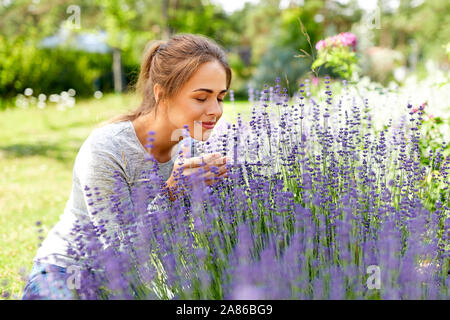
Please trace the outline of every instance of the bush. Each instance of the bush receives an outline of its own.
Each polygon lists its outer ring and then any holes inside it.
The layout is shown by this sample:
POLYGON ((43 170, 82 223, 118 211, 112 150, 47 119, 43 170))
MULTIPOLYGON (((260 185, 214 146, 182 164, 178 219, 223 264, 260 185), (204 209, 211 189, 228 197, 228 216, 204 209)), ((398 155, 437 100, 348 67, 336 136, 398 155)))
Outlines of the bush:
MULTIPOLYGON (((38 48, 34 43, 21 39, 11 42, 0 36, 0 94, 4 97, 14 97, 19 93, 23 93, 25 88, 32 88, 36 94, 42 93, 47 94, 57 93, 72 88, 76 90, 78 96, 83 96, 92 95, 96 88, 94 82, 104 74, 110 72, 112 60, 110 54, 102 54, 90 53, 62 48, 38 48)), ((112 86, 108 83, 108 78, 98 89, 103 90, 103 86, 107 88, 112 86)))
POLYGON ((264 55, 251 81, 252 86, 261 88, 265 84, 272 82, 274 78, 278 76, 283 84, 288 89, 288 93, 291 97, 298 88, 298 79, 303 75, 309 71, 310 62, 304 59, 299 60, 294 57, 299 54, 296 49, 277 46, 273 46, 268 49, 264 55))

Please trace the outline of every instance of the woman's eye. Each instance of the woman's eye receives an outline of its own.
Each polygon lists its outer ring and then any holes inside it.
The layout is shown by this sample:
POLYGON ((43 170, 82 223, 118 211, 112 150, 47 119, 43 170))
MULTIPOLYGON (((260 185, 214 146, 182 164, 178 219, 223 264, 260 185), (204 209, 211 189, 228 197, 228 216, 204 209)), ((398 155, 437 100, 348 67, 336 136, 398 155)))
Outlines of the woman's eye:
MULTIPOLYGON (((201 99, 197 98, 195 99, 201 102, 203 102, 207 100, 205 99, 201 99)), ((221 99, 217 99, 219 102, 223 102, 225 100, 221 99)))

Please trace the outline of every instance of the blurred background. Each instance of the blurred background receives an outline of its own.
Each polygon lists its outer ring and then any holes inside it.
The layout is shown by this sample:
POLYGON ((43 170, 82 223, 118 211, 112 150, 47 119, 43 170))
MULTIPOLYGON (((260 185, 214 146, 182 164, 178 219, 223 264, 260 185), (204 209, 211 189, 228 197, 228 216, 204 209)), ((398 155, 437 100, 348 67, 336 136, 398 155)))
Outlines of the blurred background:
POLYGON ((258 86, 274 81, 275 75, 280 76, 283 85, 294 91, 301 77, 307 77, 312 60, 295 57, 302 50, 312 53, 306 38, 301 32, 299 18, 303 22, 313 45, 323 38, 341 32, 352 32, 358 36, 358 52, 363 74, 383 84, 393 81, 401 83, 411 71, 424 76, 433 69, 449 70, 449 61, 447 52, 450 39, 450 3, 445 0, 383 0, 373 1, 351 0, 257 0, 248 1, 212 0, 110 0, 88 1, 0 0, 0 82, 1 108, 22 103, 15 101, 18 94, 33 96, 48 104, 50 96, 67 92, 64 96, 92 97, 111 92, 128 92, 136 79, 144 46, 150 39, 166 39, 173 34, 183 32, 203 34, 212 38, 226 49, 234 77, 232 86, 236 99, 246 99, 248 83, 258 86))
MULTIPOLYGON (((426 147, 438 148, 442 141, 448 141, 449 107, 450 0, 383 0, 373 1, 351 0, 57 0, 0 0, 0 299, 19 299, 38 247, 62 213, 71 191, 73 163, 80 146, 95 126, 102 121, 136 107, 139 101, 133 92, 144 47, 150 39, 167 39, 175 33, 203 34, 213 39, 225 49, 233 72, 232 90, 236 101, 225 101, 224 118, 230 117, 230 110, 249 115, 248 87, 274 86, 276 76, 292 97, 297 92, 299 83, 308 79, 315 85, 326 73, 338 80, 329 68, 321 68, 319 73, 312 73, 310 68, 316 54, 315 44, 320 40, 342 32, 352 32, 358 37, 356 52, 362 79, 373 87, 402 88, 407 94, 420 93, 416 104, 428 103, 430 109, 440 113, 430 114, 426 147)), ((388 101, 387 108, 404 107, 405 101, 398 102, 388 101)))

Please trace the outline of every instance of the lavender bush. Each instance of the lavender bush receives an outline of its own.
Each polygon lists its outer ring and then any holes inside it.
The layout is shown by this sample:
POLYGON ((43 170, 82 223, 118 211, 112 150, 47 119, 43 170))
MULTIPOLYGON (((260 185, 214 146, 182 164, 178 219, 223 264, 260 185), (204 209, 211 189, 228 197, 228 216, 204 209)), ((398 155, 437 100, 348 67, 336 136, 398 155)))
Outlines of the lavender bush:
MULTIPOLYGON (((422 163, 419 148, 422 109, 413 113, 411 104, 401 105, 403 117, 387 120, 380 130, 372 125, 372 115, 376 110, 365 97, 353 94, 350 85, 345 84, 340 94, 333 94, 329 79, 325 80, 325 92, 317 96, 311 96, 308 84, 302 84, 292 101, 280 87, 278 78, 276 86, 259 91, 250 88, 249 95, 253 105, 251 121, 244 121, 239 117, 236 123, 221 123, 209 140, 203 143, 197 141, 198 152, 206 153, 218 151, 231 157, 228 177, 208 187, 200 179, 178 176, 182 192, 174 202, 160 196, 158 206, 149 206, 150 200, 159 192, 163 182, 156 172, 156 166, 143 174, 145 184, 132 190, 135 207, 131 209, 117 201, 118 197, 111 197, 111 214, 123 228, 104 245, 98 240, 105 226, 83 222, 73 231, 80 235, 70 250, 79 257, 81 277, 77 293, 80 299, 448 299, 449 169, 450 159, 440 152, 445 146, 430 155, 428 165, 422 163), (379 270, 377 275, 369 270, 379 270)), ((92 196, 91 205, 95 206, 95 186, 86 186, 86 194, 92 196)), ((117 195, 128 186, 117 182, 117 195)))
POLYGON ((316 44, 316 48, 318 56, 311 66, 313 70, 323 65, 330 67, 335 72, 340 76, 346 79, 351 79, 353 74, 358 70, 357 64, 358 60, 356 54, 357 37, 353 34, 348 32, 343 32, 334 36, 326 38, 325 40, 321 40, 316 44))

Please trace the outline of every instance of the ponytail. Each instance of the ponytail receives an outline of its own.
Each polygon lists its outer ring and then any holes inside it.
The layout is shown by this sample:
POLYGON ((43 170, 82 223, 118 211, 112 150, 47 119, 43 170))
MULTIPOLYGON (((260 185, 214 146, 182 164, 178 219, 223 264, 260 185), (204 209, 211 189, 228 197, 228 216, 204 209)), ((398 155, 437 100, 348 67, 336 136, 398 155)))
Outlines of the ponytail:
POLYGON ((141 65, 140 71, 136 85, 136 91, 140 94, 144 94, 146 84, 149 79, 150 75, 150 71, 153 60, 154 62, 154 57, 160 50, 165 41, 161 40, 157 40, 155 41, 149 42, 146 46, 141 65))

